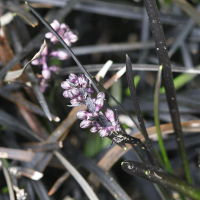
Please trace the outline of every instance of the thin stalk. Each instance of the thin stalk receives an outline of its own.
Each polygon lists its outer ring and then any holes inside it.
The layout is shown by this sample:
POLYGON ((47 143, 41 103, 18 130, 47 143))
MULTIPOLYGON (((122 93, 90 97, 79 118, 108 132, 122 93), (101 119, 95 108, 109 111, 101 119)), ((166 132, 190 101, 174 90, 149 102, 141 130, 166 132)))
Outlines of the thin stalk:
POLYGON ((2 160, 1 158, 3 172, 5 177, 8 188, 8 189, 10 200, 15 200, 14 192, 13 190, 11 178, 10 176, 7 167, 8 169, 9 165, 7 161, 7 160, 2 158, 2 160))
POLYGON ((161 80, 162 66, 160 66, 158 72, 156 84, 154 96, 154 120, 158 137, 158 141, 161 152, 164 162, 164 163, 166 167, 168 172, 173 173, 172 167, 171 166, 165 149, 163 139, 162 141, 162 136, 160 127, 159 114, 159 94, 161 82, 161 80))
POLYGON ((80 185, 87 195, 90 200, 98 200, 98 198, 94 192, 85 180, 80 174, 67 160, 67 159, 64 158, 58 151, 54 151, 54 154, 58 159, 65 167, 69 172, 76 180, 80 185))
POLYGON ((157 55, 159 60, 159 64, 163 66, 163 70, 162 74, 164 87, 165 87, 167 100, 172 120, 179 151, 180 152, 184 168, 184 169, 188 183, 192 182, 189 170, 188 163, 185 150, 182 131, 180 121, 180 119, 178 107, 175 90, 174 88, 173 77, 172 75, 170 62, 167 49, 166 46, 166 41, 161 23, 157 6, 155 0, 144 0, 144 2, 149 18, 151 28, 155 43, 155 46, 157 51, 157 55))

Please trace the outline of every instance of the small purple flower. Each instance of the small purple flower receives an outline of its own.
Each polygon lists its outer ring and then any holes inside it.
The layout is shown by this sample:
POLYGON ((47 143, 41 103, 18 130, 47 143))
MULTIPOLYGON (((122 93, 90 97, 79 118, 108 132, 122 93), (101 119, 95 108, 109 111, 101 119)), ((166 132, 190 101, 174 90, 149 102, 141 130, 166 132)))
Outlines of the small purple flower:
POLYGON ((103 92, 99 92, 97 96, 97 98, 95 102, 95 105, 96 111, 100 111, 100 109, 104 106, 104 102, 105 94, 103 92))
POLYGON ((49 69, 43 69, 42 71, 42 75, 44 79, 50 79, 51 75, 51 73, 49 69))
POLYGON ((84 120, 80 123, 80 127, 83 128, 87 128, 91 126, 92 124, 92 122, 88 120, 84 120))
MULTIPOLYGON (((56 20, 54 20, 53 23, 51 23, 52 28, 59 34, 68 46, 71 46, 71 42, 72 43, 76 42, 78 38, 70 29, 67 25, 63 23, 60 26, 60 23, 56 20)), ((45 36, 46 38, 50 39, 50 41, 54 43, 58 42, 58 39, 50 32, 46 33, 45 36)))
POLYGON ((92 87, 87 87, 86 90, 87 93, 90 94, 94 93, 94 89, 90 88, 92 87))
POLYGON ((73 88, 69 90, 68 89, 68 94, 69 98, 73 99, 77 97, 80 93, 80 92, 77 88, 73 88))
POLYGON ((63 95, 65 98, 69 98, 68 91, 66 89, 63 93, 63 95))
POLYGON ((83 88, 85 88, 87 85, 87 81, 86 77, 82 74, 81 73, 78 77, 78 81, 80 86, 83 88))
POLYGON ((81 120, 84 120, 90 118, 88 117, 92 117, 92 114, 87 112, 88 111, 81 110, 83 111, 79 111, 77 114, 77 118, 81 120))
POLYGON ((99 124, 95 121, 92 122, 93 127, 89 130, 93 133, 94 133, 98 132, 101 128, 102 129, 99 124))
POLYGON ((106 118, 111 122, 113 126, 116 126, 115 117, 114 112, 110 109, 106 109, 105 114, 106 118))
POLYGON ((69 81, 74 84, 76 85, 74 86, 78 86, 79 83, 78 78, 76 75, 71 73, 69 76, 69 81))
POLYGON ((101 92, 100 91, 97 95, 97 99, 100 98, 106 99, 105 98, 105 93, 101 92))
POLYGON ((57 51, 51 52, 50 55, 57 58, 57 59, 62 60, 68 59, 70 57, 66 52, 59 50, 57 51))
POLYGON ((69 84, 68 81, 64 81, 61 83, 61 87, 64 89, 68 90, 72 88, 69 84))
POLYGON ((90 130, 90 132, 95 133, 97 133, 99 129, 98 127, 92 127, 90 130))
POLYGON ((100 137, 107 137, 110 133, 110 128, 109 127, 105 127, 103 128, 99 131, 100 137))

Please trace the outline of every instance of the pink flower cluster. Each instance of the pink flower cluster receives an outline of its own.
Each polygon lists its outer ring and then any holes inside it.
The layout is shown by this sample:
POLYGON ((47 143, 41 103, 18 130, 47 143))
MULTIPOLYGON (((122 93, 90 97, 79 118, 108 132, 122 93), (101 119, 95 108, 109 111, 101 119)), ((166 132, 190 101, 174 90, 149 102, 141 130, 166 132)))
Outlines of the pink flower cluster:
MULTIPOLYGON (((105 114, 106 118, 110 121, 112 125, 107 127, 101 127, 95 119, 100 115, 93 116, 95 115, 93 113, 89 113, 86 111, 79 111, 77 114, 77 118, 81 120, 83 120, 80 125, 81 128, 87 128, 91 126, 94 126, 89 130, 93 133, 94 133, 98 132, 100 135, 100 137, 106 137, 110 135, 114 132, 121 132, 120 123, 115 121, 115 117, 114 112, 110 109, 106 109, 105 114)), ((98 114, 102 114, 104 113, 100 113, 98 114)))
MULTIPOLYGON (((51 23, 52 28, 59 34, 68 46, 71 46, 71 43, 73 43, 77 41, 78 39, 77 35, 74 34, 67 25, 63 23, 61 24, 56 20, 54 20, 53 23, 51 23)), ((45 37, 49 39, 50 39, 50 41, 54 43, 58 42, 58 40, 55 35, 52 34, 54 33, 49 32, 45 34, 45 37)))
POLYGON ((82 74, 81 74, 78 76, 77 76, 74 74, 70 74, 68 79, 67 80, 62 82, 61 85, 62 88, 66 90, 63 92, 63 96, 66 98, 70 98, 71 99, 70 103, 71 101, 72 106, 78 106, 83 104, 87 97, 87 95, 91 94, 95 91, 90 87, 88 87, 88 81, 86 77, 82 74))
MULTIPOLYGON (((43 78, 40 81, 40 89, 43 93, 45 91, 48 86, 48 81, 51 77, 51 73, 57 73, 60 69, 60 67, 55 65, 51 66, 48 67, 48 62, 51 57, 58 58, 56 59, 63 60, 68 59, 70 56, 65 52, 60 50, 54 51, 48 51, 50 50, 46 47, 41 54, 41 57, 32 61, 32 64, 35 65, 42 65, 42 71, 41 73, 43 78)), ((51 25, 54 29, 61 36, 68 46, 71 46, 71 42, 72 43, 76 42, 78 38, 70 29, 67 25, 63 23, 60 26, 60 23, 56 20, 55 19, 51 25)), ((54 46, 58 41, 58 39, 50 32, 49 32, 45 34, 45 37, 49 39, 53 44, 54 46)))
POLYGON ((84 110, 78 112, 77 114, 77 118, 81 120, 83 120, 80 124, 81 129, 82 128, 87 128, 91 126, 94 126, 89 130, 94 133, 98 132, 100 135, 100 137, 105 137, 110 135, 114 132, 120 132, 121 130, 119 120, 116 121, 115 118, 114 112, 110 109, 106 109, 105 113, 105 117, 101 109, 103 108, 104 104, 105 95, 102 91, 97 94, 97 98, 90 98, 90 94, 94 92, 92 88, 88 87, 87 78, 82 74, 78 76, 74 74, 70 74, 68 79, 65 81, 61 83, 61 87, 66 90, 62 93, 65 98, 70 98, 72 106, 78 106, 82 104, 84 104, 88 105, 93 108, 91 113, 84 110), (98 123, 98 119, 102 116, 104 116, 109 125, 105 127, 104 127, 98 123))

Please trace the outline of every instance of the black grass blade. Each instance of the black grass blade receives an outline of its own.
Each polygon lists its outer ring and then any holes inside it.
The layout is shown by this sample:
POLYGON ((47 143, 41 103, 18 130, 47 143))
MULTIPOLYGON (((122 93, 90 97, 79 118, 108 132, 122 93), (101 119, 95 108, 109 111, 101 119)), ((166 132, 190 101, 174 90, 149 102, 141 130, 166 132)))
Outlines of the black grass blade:
POLYGON ((149 151, 153 159, 153 161, 156 166, 160 166, 159 162, 155 153, 151 142, 148 136, 144 122, 144 120, 143 120, 140 108, 137 97, 135 86, 133 80, 132 69, 132 65, 129 57, 126 54, 126 73, 128 85, 130 90, 131 96, 135 109, 136 114, 137 116, 138 122, 140 126, 141 131, 144 137, 146 142, 147 148, 149 151))
POLYGON ((195 200, 199 200, 200 198, 200 191, 197 189, 192 187, 187 183, 183 181, 177 177, 167 172, 160 168, 150 165, 133 161, 125 161, 120 165, 122 165, 122 169, 126 172, 134 176, 138 176, 147 180, 149 180, 156 183, 172 189, 181 193, 195 200))
POLYGON ((162 78, 166 93, 167 100, 172 120, 178 146, 181 156, 183 163, 186 176, 189 183, 191 183, 191 179, 187 160, 186 155, 183 138, 178 107, 175 90, 174 88, 173 77, 172 75, 170 62, 167 49, 166 46, 166 41, 161 23, 157 6, 155 1, 153 0, 144 0, 144 2, 149 18, 151 29, 152 31, 158 58, 160 67, 162 65, 163 67, 162 78))

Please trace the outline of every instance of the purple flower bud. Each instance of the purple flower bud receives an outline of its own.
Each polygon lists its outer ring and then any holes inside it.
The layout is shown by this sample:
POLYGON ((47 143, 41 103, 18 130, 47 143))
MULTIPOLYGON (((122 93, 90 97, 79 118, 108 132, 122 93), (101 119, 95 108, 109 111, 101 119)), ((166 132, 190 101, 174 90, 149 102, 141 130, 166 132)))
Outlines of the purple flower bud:
POLYGON ((98 98, 97 100, 96 98, 95 106, 95 110, 98 111, 104 106, 104 99, 102 98, 98 98))
MULTIPOLYGON (((73 94, 76 93, 74 94, 78 93, 75 91, 74 93, 74 90, 72 94, 72 90, 68 90, 68 95, 70 99, 74 99, 78 96, 73 94)), ((74 89, 76 89, 75 87, 74 89)))
POLYGON ((63 93, 63 95, 65 98, 69 98, 69 95, 67 90, 66 89, 63 93))
POLYGON ((43 69, 42 71, 42 75, 44 79, 50 79, 51 75, 51 73, 49 69, 43 69))
POLYGON ((58 31, 60 27, 60 23, 56 20, 54 20, 53 23, 51 23, 52 28, 56 31, 58 31))
POLYGON ((57 51, 51 52, 50 55, 55 57, 59 59, 60 60, 64 60, 68 58, 69 58, 69 56, 66 52, 59 50, 57 51))
POLYGON ((78 77, 79 85, 84 88, 87 86, 87 81, 86 77, 82 74, 81 73, 78 77))
POLYGON ((80 103, 79 102, 76 97, 75 99, 74 99, 70 100, 70 102, 72 105, 80 103))
POLYGON ((71 73, 69 76, 69 81, 72 83, 77 83, 78 85, 78 77, 74 74, 71 73))
POLYGON ((73 43, 77 41, 78 39, 77 35, 76 35, 71 31, 68 32, 68 37, 71 43, 73 43))
POLYGON ((64 89, 68 90, 72 88, 69 84, 68 81, 64 81, 61 83, 61 87, 64 89))
POLYGON ((83 110, 81 112, 80 110, 77 114, 77 118, 81 120, 84 120, 91 116, 92 116, 92 114, 87 112, 88 111, 83 110))
POLYGON ((80 92, 77 88, 73 88, 70 90, 72 94, 76 97, 80 94, 80 92))
POLYGON ((41 59, 36 59, 32 61, 31 64, 34 65, 41 65, 42 64, 41 59))
POLYGON ((110 109, 106 109, 105 114, 106 117, 112 124, 114 127, 116 125, 114 112, 110 109))
POLYGON ((88 120, 84 120, 80 123, 80 127, 83 128, 87 128, 91 126, 92 122, 88 120))
POLYGON ((87 93, 90 94, 94 93, 94 91, 91 87, 87 87, 86 90, 87 93))
POLYGON ((71 46, 71 43, 68 38, 65 38, 63 39, 65 43, 69 46, 71 46))
POLYGON ((97 95, 97 99, 100 98, 105 99, 105 93, 101 92, 100 91, 97 95))
POLYGON ((50 32, 49 32, 45 34, 45 37, 49 39, 51 39, 53 36, 54 35, 50 32))
POLYGON ((81 102, 85 100, 85 97, 80 95, 77 97, 77 101, 81 102))
POLYGON ((65 39, 66 38, 72 43, 76 42, 78 39, 77 35, 76 35, 70 30, 68 31, 64 34, 65 39))
POLYGON ((98 132, 98 127, 92 127, 90 130, 90 132, 94 133, 98 132))
POLYGON ((60 67, 55 65, 53 65, 49 67, 49 70, 55 73, 59 72, 60 71, 60 67))
POLYGON ((53 35, 50 40, 52 43, 55 43, 59 41, 56 36, 53 35))
POLYGON ((60 26, 60 28, 62 32, 61 34, 63 34, 70 28, 64 23, 63 22, 60 26))
POLYGON ((108 127, 106 127, 104 128, 99 131, 100 137, 105 137, 109 135, 110 131, 108 127))

